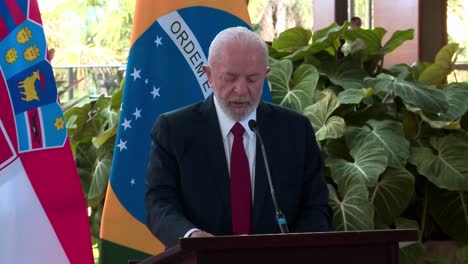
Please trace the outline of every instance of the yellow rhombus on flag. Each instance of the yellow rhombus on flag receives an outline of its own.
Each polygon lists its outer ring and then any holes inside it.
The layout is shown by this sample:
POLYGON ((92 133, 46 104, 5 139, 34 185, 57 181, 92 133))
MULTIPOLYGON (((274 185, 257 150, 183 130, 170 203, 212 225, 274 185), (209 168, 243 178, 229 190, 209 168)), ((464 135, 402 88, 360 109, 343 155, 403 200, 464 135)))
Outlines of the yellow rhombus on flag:
POLYGON ((159 114, 203 100, 211 94, 207 80, 201 66, 207 63, 208 48, 215 35, 226 27, 237 26, 251 27, 245 0, 227 1, 205 0, 137 0, 122 104, 122 108, 114 153, 112 170, 103 213, 101 229, 100 263, 126 264, 129 259, 139 260, 158 253, 165 249, 163 244, 155 238, 146 226, 146 214, 144 203, 146 188, 144 180, 151 146, 150 133, 153 124, 159 114))

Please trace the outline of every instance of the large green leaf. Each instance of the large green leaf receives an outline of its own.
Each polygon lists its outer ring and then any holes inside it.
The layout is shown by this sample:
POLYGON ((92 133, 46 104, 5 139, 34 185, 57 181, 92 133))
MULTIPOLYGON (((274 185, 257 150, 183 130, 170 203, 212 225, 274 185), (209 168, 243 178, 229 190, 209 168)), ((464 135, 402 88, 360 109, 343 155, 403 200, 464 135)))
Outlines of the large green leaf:
MULTIPOLYGON (((294 61, 300 60, 309 55, 315 54, 321 51, 327 50, 333 50, 339 47, 339 40, 342 32, 346 30, 350 23, 344 23, 341 27, 335 23, 333 24, 323 29, 319 30, 314 33, 312 37, 313 41, 310 46, 298 49, 293 53, 283 58, 285 58, 294 61)), ((328 52, 334 56, 334 50, 333 52, 328 52)))
POLYGON ((333 221, 335 230, 340 231, 367 230, 371 230, 374 228, 373 219, 373 208, 368 199, 368 190, 364 183, 358 178, 349 176, 343 178, 338 185, 338 194, 331 185, 328 185, 330 201, 329 202, 333 210, 333 221))
POLYGON ((379 145, 372 143, 366 143, 368 144, 354 145, 351 149, 350 153, 354 161, 349 161, 342 159, 328 159, 325 166, 329 167, 332 173, 332 177, 335 183, 339 183, 343 177, 350 176, 361 179, 369 188, 375 185, 378 179, 380 174, 384 171, 387 166, 388 159, 384 149, 379 145))
POLYGON ((450 191, 444 190, 431 186, 429 197, 429 212, 444 232, 454 239, 465 244, 468 243, 468 191, 450 191))
POLYGON ((387 54, 391 52, 400 46, 405 42, 408 40, 412 40, 414 37, 414 29, 408 29, 402 31, 398 30, 393 33, 391 37, 386 43, 383 48, 383 54, 387 54))
POLYGON ((395 77, 383 73, 374 78, 365 78, 365 80, 370 86, 375 88, 378 91, 382 91, 393 96, 401 97, 404 101, 422 109, 422 110, 434 113, 444 113, 448 108, 448 103, 445 95, 440 90, 430 87, 424 86, 420 84, 395 77))
POLYGON ((388 159, 388 166, 395 168, 401 168, 405 166, 410 153, 408 140, 404 137, 403 127, 401 123, 387 120, 383 121, 369 120, 365 126, 358 128, 354 127, 348 128, 345 134, 346 140, 351 146, 352 149, 354 145, 363 145, 366 143, 374 142, 384 148, 388 159))
POLYGON ((461 83, 452 83, 442 90, 446 96, 449 104, 449 109, 445 113, 441 114, 440 118, 451 121, 453 121, 464 115, 468 108, 468 83, 465 84, 461 83))
POLYGON ((452 43, 446 45, 437 53, 434 64, 430 65, 429 67, 425 68, 423 72, 421 72, 417 80, 422 83, 428 85, 436 85, 440 86, 445 80, 448 74, 450 74, 453 70, 456 59, 455 55, 458 49, 458 43, 452 43))
POLYGON ((87 198, 90 206, 95 206, 102 201, 105 195, 110 173, 111 166, 112 160, 112 153, 108 153, 101 157, 96 159, 95 164, 93 169, 91 186, 90 187, 87 198))
POLYGON ((338 64, 333 60, 327 60, 322 63, 319 69, 320 73, 327 76, 328 78, 333 84, 338 85, 346 89, 359 89, 368 87, 364 81, 364 78, 368 76, 367 72, 362 68, 361 64, 358 64, 350 60, 347 60, 343 62, 338 64))
POLYGON ((96 130, 91 121, 89 116, 91 109, 91 103, 88 103, 80 107, 74 107, 70 109, 64 113, 65 118, 67 121, 67 130, 70 140, 72 144, 78 144, 82 142, 86 142, 90 141, 95 134, 96 130))
POLYGON ((304 64, 298 67, 293 76, 293 66, 291 60, 282 60, 272 65, 272 68, 267 77, 268 80, 271 84, 271 91, 274 102, 279 105, 293 109, 299 112, 303 112, 303 109, 312 104, 312 98, 319 78, 319 74, 316 68, 312 65, 304 64))
POLYGON ((421 73, 425 71, 425 69, 432 65, 431 63, 423 61, 419 61, 411 65, 411 68, 412 76, 414 80, 418 80, 421 73))
POLYGON ((343 48, 345 53, 345 54, 350 53, 362 59, 369 58, 373 55, 377 55, 379 58, 391 52, 403 44, 405 41, 413 39, 414 35, 414 30, 410 29, 402 31, 396 31, 382 48, 382 39, 386 33, 385 29, 377 27, 373 29, 357 29, 346 31, 344 35, 346 42, 343 48), (359 48, 355 46, 360 46, 359 48))
POLYGON ((412 198, 414 192, 415 182, 414 176, 410 172, 403 168, 398 169, 388 168, 380 177, 378 181, 373 188, 371 197, 371 203, 373 203, 375 212, 375 219, 376 223, 381 223, 389 225, 393 223, 398 216, 405 210, 412 198))
POLYGON ((433 114, 421 112, 421 109, 416 108, 408 106, 405 107, 410 111, 418 113, 422 119, 427 123, 433 128, 455 129, 459 129, 461 125, 460 122, 460 117, 464 115, 468 109, 468 86, 464 83, 451 83, 441 91, 446 95, 449 106, 448 110, 444 113, 433 114))
POLYGON ((338 97, 342 105, 343 104, 358 104, 365 98, 373 94, 373 89, 369 88, 370 89, 348 89, 343 91, 338 94, 338 97))
POLYGON ((111 101, 111 109, 117 112, 120 112, 121 107, 122 103, 123 90, 125 89, 121 88, 117 90, 112 94, 111 101))
POLYGON ((373 29, 359 29, 349 30, 343 33, 344 39, 348 42, 353 42, 357 39, 361 39, 365 43, 366 47, 363 51, 362 55, 367 56, 371 54, 376 53, 382 48, 381 44, 383 37, 386 33, 385 29, 377 27, 373 29))
POLYGON ((417 167, 418 173, 426 177, 433 183, 440 188, 451 190, 468 191, 468 164, 467 160, 468 144, 452 135, 441 138, 433 137, 429 140, 432 147, 415 147, 411 148, 411 157, 409 158, 409 162, 417 167))
POLYGON ((345 126, 345 120, 338 116, 331 116, 335 109, 339 107, 340 103, 333 91, 329 90, 325 90, 320 94, 318 101, 314 104, 304 109, 303 114, 308 117, 314 129, 317 141, 323 140, 327 138, 337 138, 342 137, 345 126))
POLYGON ((406 79, 410 76, 412 76, 412 69, 409 65, 405 64, 397 64, 389 67, 386 69, 392 73, 392 75, 397 76, 402 79, 406 79))
POLYGON ((99 116, 104 117, 99 119, 99 123, 94 117, 93 119, 95 127, 99 127, 96 132, 96 136, 92 138, 92 142, 95 147, 98 148, 105 143, 108 139, 112 137, 116 134, 118 125, 118 120, 120 112, 120 107, 116 110, 113 109, 111 103, 107 101, 109 104, 99 112, 99 116))
POLYGON ((116 135, 117 131, 117 125, 114 125, 114 126, 101 133, 97 136, 92 138, 92 142, 95 147, 98 148, 102 146, 104 144, 111 138, 116 135))
POLYGON ((312 34, 311 30, 307 30, 303 28, 299 27, 295 27, 287 30, 281 33, 277 39, 273 40, 272 47, 277 50, 283 52, 281 51, 291 52, 298 49, 308 45, 311 38, 312 34))

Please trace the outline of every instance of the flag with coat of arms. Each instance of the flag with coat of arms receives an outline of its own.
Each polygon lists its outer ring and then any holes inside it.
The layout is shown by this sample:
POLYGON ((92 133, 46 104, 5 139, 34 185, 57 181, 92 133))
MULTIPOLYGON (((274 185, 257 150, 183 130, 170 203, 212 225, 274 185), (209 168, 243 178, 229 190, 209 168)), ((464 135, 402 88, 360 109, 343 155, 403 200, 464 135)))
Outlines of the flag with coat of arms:
POLYGON ((47 56, 47 47, 37 0, 0 0, 0 263, 93 263, 90 231, 87 216, 86 203, 68 140, 65 122, 58 100, 57 91, 50 61, 47 56))

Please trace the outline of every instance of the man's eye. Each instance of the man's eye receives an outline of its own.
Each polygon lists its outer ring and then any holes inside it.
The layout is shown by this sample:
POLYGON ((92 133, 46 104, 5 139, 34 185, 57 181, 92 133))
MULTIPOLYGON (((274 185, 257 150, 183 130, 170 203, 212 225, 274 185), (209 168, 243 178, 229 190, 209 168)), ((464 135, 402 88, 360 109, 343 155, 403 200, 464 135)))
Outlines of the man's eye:
POLYGON ((223 80, 227 82, 231 82, 235 80, 235 77, 231 76, 225 76, 224 75, 223 80))
POLYGON ((246 80, 250 83, 254 83, 258 81, 258 78, 249 78, 246 80))

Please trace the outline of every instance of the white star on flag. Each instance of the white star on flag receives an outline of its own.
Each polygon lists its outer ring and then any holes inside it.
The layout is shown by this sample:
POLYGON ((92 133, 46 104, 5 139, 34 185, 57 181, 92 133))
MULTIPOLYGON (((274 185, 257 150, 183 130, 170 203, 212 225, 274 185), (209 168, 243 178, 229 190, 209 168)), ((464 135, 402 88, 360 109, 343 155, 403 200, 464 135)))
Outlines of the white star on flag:
POLYGON ((145 79, 145 84, 148 84, 149 80, 147 79, 145 79))
POLYGON ((159 92, 160 88, 155 88, 157 87, 153 86, 153 89, 151 93, 153 95, 153 99, 154 99, 158 96, 160 96, 159 92))
POLYGON ((131 179, 130 184, 131 182, 132 187, 135 183, 135 179, 131 179))
POLYGON ((127 149, 126 145, 127 141, 122 141, 122 139, 120 139, 120 143, 116 146, 120 148, 120 153, 123 149, 127 149))
POLYGON ((141 118, 141 109, 136 108, 135 112, 132 114, 135 116, 135 120, 138 120, 136 119, 141 118))
POLYGON ((139 78, 141 78, 140 75, 141 69, 139 70, 138 71, 135 67, 133 73, 129 74, 134 78, 134 81, 139 78))
POLYGON ((132 120, 128 120, 125 118, 124 117, 124 121, 121 125, 125 128, 124 129, 125 132, 127 128, 132 128, 130 123, 131 123, 132 120))
POLYGON ((156 40, 153 42, 156 43, 156 47, 158 47, 160 44, 162 46, 163 45, 161 41, 162 39, 162 37, 156 36, 156 40))

